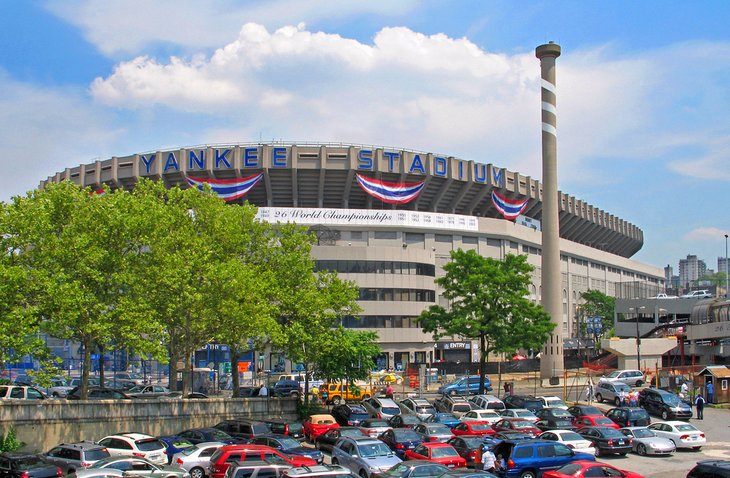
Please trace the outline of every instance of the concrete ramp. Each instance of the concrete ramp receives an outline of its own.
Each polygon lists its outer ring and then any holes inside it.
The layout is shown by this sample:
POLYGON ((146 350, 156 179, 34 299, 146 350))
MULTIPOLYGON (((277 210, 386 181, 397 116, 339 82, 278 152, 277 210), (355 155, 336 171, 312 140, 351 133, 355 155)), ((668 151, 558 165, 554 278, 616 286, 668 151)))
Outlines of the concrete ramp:
POLYGON ((662 361, 661 358, 663 354, 676 347, 677 343, 676 337, 668 337, 664 338, 641 338, 640 345, 641 365, 637 361, 637 342, 635 338, 627 339, 605 339, 601 341, 602 348, 612 353, 618 357, 618 369, 627 369, 652 370, 656 367, 661 368, 662 361))

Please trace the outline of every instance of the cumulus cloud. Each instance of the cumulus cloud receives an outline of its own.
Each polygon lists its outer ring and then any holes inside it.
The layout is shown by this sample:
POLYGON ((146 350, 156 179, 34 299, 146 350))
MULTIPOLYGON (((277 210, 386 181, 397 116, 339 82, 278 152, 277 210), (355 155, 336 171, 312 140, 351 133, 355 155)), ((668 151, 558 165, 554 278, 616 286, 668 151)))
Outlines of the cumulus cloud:
POLYGON ((682 239, 688 242, 714 240, 718 242, 723 241, 725 235, 730 233, 730 231, 714 227, 700 227, 692 230, 683 235, 682 239))

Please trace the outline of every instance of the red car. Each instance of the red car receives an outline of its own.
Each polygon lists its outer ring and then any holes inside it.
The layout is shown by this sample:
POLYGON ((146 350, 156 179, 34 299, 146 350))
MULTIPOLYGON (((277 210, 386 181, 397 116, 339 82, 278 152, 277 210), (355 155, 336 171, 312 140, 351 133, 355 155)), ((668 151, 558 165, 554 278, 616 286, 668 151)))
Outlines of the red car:
POLYGON ((455 436, 468 435, 493 435, 497 432, 486 422, 479 422, 475 421, 473 422, 464 422, 460 423, 452 428, 452 431, 455 436))
POLYGON ((567 464, 556 470, 545 471, 542 476, 544 478, 579 478, 601 476, 610 476, 626 478, 644 478, 644 476, 633 472, 619 469, 611 465, 599 462, 581 461, 576 461, 571 463, 567 464))
POLYGON ((300 456, 288 456, 268 446, 242 444, 244 445, 227 445, 218 449, 211 457, 208 476, 211 478, 223 478, 230 464, 236 461, 268 461, 279 462, 283 461, 294 467, 318 465, 316 461, 308 457, 300 456))
POLYGON ((495 432, 508 431, 515 431, 531 435, 534 438, 543 431, 536 427, 533 422, 525 419, 517 418, 505 418, 492 425, 495 432))
POLYGON ((439 442, 428 442, 418 445, 414 450, 407 450, 405 453, 405 460, 427 460, 435 462, 451 468, 459 468, 466 467, 466 460, 460 456, 454 447, 448 444, 439 442))
POLYGON ((309 440, 313 444, 315 439, 329 430, 335 428, 339 428, 339 425, 336 420, 332 415, 324 414, 319 414, 315 415, 311 415, 302 421, 302 427, 304 436, 309 439, 309 440))
POLYGON ((586 427, 603 426, 617 429, 621 428, 617 424, 607 417, 602 415, 598 416, 590 415, 592 416, 581 416, 574 419, 573 423, 579 430, 586 427))

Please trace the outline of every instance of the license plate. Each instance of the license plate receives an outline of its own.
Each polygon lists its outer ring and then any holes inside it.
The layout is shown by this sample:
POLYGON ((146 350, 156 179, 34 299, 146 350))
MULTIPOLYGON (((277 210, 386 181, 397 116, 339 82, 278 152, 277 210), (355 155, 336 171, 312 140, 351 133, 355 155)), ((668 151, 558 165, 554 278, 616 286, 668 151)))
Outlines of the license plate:
POLYGON ((698 437, 696 436, 690 436, 689 439, 690 441, 694 441, 698 440, 698 437))
POLYGON ((618 443, 620 445, 624 445, 625 443, 625 441, 623 440, 619 440, 618 443))
POLYGON ((447 467, 450 467, 452 468, 456 465, 452 464, 448 464, 447 467))

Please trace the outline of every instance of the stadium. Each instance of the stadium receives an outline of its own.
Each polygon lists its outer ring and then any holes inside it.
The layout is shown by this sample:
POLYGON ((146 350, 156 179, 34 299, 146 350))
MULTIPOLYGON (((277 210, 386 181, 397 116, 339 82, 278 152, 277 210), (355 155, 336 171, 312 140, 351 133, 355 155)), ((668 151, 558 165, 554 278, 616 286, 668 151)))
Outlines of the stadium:
MULTIPOLYGON (((541 246, 542 184, 537 180, 492 164, 440 154, 397 148, 350 144, 272 143, 206 145, 134 154, 67 168, 41 183, 68 181, 96 190, 106 185, 113 189, 132 189, 141 177, 161 181, 167 186, 200 187, 207 184, 230 204, 248 202, 259 207, 259 219, 272 222, 294 222, 309 227, 318 237, 313 252, 318 269, 336 270, 342 278, 354 281, 360 288, 361 316, 346 320, 344 326, 374 330, 379 335, 383 352, 378 364, 382 368, 402 369, 411 364, 428 364, 439 361, 462 362, 477 361, 476 344, 456 338, 436 340, 422 332, 415 320, 422 310, 435 303, 445 305, 434 282, 454 249, 475 249, 483 256, 500 258, 509 253, 527 255, 530 263, 536 267, 530 293, 532 300, 541 300, 540 258, 541 246)), ((562 281, 562 335, 574 338, 579 327, 577 313, 581 292, 594 288, 617 298, 651 297, 664 290, 664 270, 630 259, 643 246, 643 233, 637 226, 561 191, 559 195, 560 252, 562 281)), ((284 357, 268 352, 263 364, 266 369, 281 371, 292 369, 284 357)))

